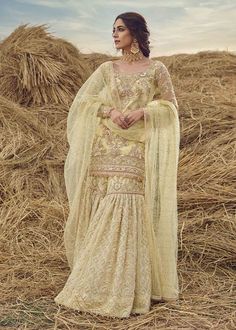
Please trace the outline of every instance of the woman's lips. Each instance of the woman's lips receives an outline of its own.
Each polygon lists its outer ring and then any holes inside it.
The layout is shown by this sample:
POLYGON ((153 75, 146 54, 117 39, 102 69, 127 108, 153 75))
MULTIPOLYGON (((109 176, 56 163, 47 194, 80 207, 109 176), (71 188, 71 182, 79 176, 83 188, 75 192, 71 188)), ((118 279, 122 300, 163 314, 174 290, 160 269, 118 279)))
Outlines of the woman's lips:
POLYGON ((116 40, 115 43, 119 43, 121 41, 116 40))

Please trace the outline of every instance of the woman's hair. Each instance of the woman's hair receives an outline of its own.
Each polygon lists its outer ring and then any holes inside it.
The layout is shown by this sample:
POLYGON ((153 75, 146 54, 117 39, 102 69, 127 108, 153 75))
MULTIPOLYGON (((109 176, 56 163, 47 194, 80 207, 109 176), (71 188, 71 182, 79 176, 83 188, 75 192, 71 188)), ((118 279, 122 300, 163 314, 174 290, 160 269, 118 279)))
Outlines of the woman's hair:
POLYGON ((126 12, 119 15, 115 18, 115 21, 119 18, 123 20, 125 24, 130 31, 131 35, 135 38, 136 38, 139 45, 139 47, 144 56, 149 57, 150 52, 149 45, 150 43, 148 39, 150 34, 150 33, 147 27, 147 24, 144 18, 141 14, 134 12, 126 12))

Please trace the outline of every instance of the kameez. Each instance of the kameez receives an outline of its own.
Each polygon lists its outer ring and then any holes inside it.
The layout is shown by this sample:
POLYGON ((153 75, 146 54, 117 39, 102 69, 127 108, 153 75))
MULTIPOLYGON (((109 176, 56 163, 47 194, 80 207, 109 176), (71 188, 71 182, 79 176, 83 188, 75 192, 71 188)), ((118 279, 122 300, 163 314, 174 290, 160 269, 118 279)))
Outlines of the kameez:
MULTIPOLYGON (((162 296, 158 297, 152 293, 152 259, 150 254, 147 218, 145 212, 145 120, 140 120, 138 124, 141 129, 136 139, 134 135, 129 136, 129 132, 120 132, 111 121, 100 116, 104 105, 102 104, 98 108, 97 115, 100 119, 95 131, 88 168, 85 195, 77 197, 83 198, 83 214, 87 221, 86 229, 81 230, 80 240, 76 248, 70 275, 64 287, 55 299, 56 302, 79 311, 85 311, 107 316, 122 317, 128 317, 132 313, 147 313, 150 309, 151 299, 162 299, 162 296)), ((120 109, 125 114, 137 109, 137 101, 140 107, 145 107, 148 101, 147 96, 154 85, 156 95, 178 107, 169 73, 163 63, 159 61, 153 61, 145 72, 133 73, 119 72, 114 69, 113 63, 109 60, 120 101, 120 109)))

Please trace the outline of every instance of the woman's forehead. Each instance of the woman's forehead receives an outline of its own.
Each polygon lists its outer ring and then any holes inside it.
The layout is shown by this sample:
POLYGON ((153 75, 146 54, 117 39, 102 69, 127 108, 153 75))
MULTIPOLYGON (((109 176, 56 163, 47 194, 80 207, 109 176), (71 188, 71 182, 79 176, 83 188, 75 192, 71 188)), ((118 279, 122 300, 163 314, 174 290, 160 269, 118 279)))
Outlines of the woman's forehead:
POLYGON ((121 27, 119 26, 125 27, 125 25, 122 19, 118 18, 113 25, 114 28, 114 26, 121 27))

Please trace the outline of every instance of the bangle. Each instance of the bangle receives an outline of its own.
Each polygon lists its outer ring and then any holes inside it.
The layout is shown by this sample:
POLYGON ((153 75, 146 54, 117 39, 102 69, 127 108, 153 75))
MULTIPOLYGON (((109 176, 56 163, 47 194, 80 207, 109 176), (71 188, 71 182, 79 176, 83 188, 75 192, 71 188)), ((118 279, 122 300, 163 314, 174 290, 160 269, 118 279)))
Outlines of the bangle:
POLYGON ((109 108, 111 109, 105 109, 103 112, 103 118, 111 117, 110 116, 110 114, 113 109, 114 108, 109 108))

